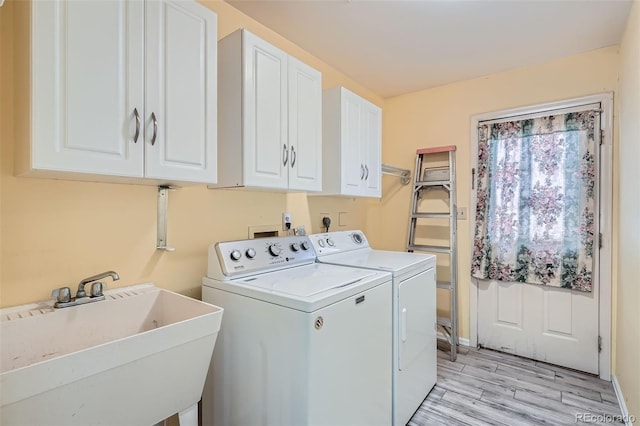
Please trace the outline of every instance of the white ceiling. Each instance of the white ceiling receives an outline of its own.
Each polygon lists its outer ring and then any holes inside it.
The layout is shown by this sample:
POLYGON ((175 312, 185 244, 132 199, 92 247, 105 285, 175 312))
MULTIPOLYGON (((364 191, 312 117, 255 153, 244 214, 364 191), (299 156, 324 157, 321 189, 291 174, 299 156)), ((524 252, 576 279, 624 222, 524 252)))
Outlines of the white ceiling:
POLYGON ((230 4, 385 98, 458 81, 543 62, 615 44, 620 41, 631 6, 632 0, 469 0, 465 1, 443 0, 380 0, 376 1, 356 0, 290 0, 286 1, 264 0, 225 0, 230 4))

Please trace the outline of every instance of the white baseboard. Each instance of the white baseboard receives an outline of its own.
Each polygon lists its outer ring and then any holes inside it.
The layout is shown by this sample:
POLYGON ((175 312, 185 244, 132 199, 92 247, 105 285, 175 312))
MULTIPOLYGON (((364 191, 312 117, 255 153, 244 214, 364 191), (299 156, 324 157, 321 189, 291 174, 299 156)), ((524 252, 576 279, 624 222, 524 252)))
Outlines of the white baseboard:
POLYGON ((620 386, 616 375, 612 375, 611 378, 614 389, 621 411, 623 420, 626 426, 632 426, 632 423, 620 386))
POLYGON ((468 338, 463 338, 459 337, 458 341, 460 345, 466 346, 470 346, 470 342, 468 338))
MULTIPOLYGON (((458 344, 464 346, 469 346, 470 342, 468 338, 464 338, 460 337, 458 339, 458 344)), ((438 331, 437 334, 437 338, 441 340, 450 341, 447 337, 442 331, 438 331)))

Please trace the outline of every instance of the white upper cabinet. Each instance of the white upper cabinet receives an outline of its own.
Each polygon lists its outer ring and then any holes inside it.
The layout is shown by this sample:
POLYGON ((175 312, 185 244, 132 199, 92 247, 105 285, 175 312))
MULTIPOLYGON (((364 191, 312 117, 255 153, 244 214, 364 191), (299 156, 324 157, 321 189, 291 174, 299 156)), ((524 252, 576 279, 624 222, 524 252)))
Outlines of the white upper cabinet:
POLYGON ((238 30, 219 41, 219 120, 219 187, 235 187, 240 186, 286 190, 319 191, 322 183, 321 172, 321 131, 321 73, 306 65, 246 30, 238 30))
POLYGON ((214 12, 193 0, 151 0, 146 2, 146 84, 145 109, 146 113, 145 132, 145 176, 150 178, 192 182, 215 183, 217 175, 217 17, 214 12))
MULTIPOLYGON (((260 187, 288 188, 288 139, 287 118, 288 104, 287 100, 288 82, 288 54, 245 31, 243 38, 242 58, 244 75, 242 85, 243 91, 238 85, 234 88, 242 94, 244 107, 231 124, 242 125, 244 138, 243 145, 244 154, 243 169, 245 170, 244 185, 260 187)), ((240 144, 239 140, 221 139, 221 143, 240 144)), ((220 84, 226 84, 223 80, 226 74, 222 70, 220 84)), ((221 69, 228 65, 221 56, 221 69)), ((238 45, 226 47, 240 50, 238 45)), ((243 33, 233 33, 239 35, 243 33)))
POLYGON ((194 1, 155 0, 146 2, 134 0, 100 1, 54 1, 31 1, 30 105, 29 142, 18 160, 18 172, 49 177, 62 177, 71 179, 146 183, 215 182, 217 163, 217 105, 216 101, 217 69, 217 18, 214 12, 194 1))
POLYGON ((381 197, 381 139, 382 113, 380 108, 359 96, 342 87, 325 90, 323 96, 323 193, 330 195, 381 197))
POLYGON ((321 73, 296 59, 289 56, 289 80, 288 103, 289 107, 288 122, 289 150, 289 188, 294 190, 321 191, 322 187, 322 98, 321 73))

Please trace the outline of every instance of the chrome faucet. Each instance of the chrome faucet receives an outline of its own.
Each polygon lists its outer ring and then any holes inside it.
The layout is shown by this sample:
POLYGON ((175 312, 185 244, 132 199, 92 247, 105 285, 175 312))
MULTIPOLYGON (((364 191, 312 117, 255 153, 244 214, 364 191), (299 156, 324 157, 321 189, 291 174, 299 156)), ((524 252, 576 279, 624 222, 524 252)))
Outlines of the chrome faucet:
POLYGON ((86 297, 87 295, 85 291, 85 285, 92 282, 108 277, 112 277, 113 281, 119 280, 119 276, 116 272, 112 271, 108 271, 103 273, 92 276, 84 279, 80 281, 76 295, 76 298, 86 297))
POLYGON ((61 308, 88 303, 106 299, 104 298, 103 291, 104 284, 97 281, 110 276, 114 281, 119 280, 119 275, 113 271, 109 271, 83 279, 78 285, 78 289, 75 297, 71 298, 71 293, 69 287, 64 287, 56 289, 52 292, 52 296, 56 296, 57 300, 53 307, 57 308, 61 308), (85 289, 85 284, 92 283, 90 292, 90 296, 87 296, 85 289))

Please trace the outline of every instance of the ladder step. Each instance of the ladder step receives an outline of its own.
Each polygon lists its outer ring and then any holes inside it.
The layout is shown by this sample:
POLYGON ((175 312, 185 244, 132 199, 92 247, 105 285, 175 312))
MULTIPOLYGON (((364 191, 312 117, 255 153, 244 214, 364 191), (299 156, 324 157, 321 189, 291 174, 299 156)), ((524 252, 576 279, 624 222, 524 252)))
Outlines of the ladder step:
POLYGON ((451 328, 451 323, 452 325, 451 319, 447 317, 437 317, 437 324, 444 327, 451 328))
POLYGON ((426 212, 422 213, 413 213, 411 214, 411 218, 417 218, 426 219, 430 218, 437 219, 447 219, 451 218, 451 213, 429 212, 426 212))
POLYGON ((436 253, 444 253, 449 254, 451 253, 451 249, 450 247, 442 246, 422 245, 418 245, 412 244, 414 245, 409 245, 408 250, 421 251, 431 252, 436 253))
POLYGON ((443 180, 441 181, 416 181, 414 184, 415 188, 421 189, 417 187, 439 187, 447 185, 451 185, 452 181, 450 180, 443 180))
POLYGON ((451 282, 447 281, 437 281, 436 286, 440 289, 445 289, 450 290, 452 289, 451 282))
POLYGON ((419 155, 436 153, 452 151, 456 151, 457 148, 456 145, 451 145, 447 146, 443 146, 435 147, 424 148, 416 150, 416 155, 419 155))

